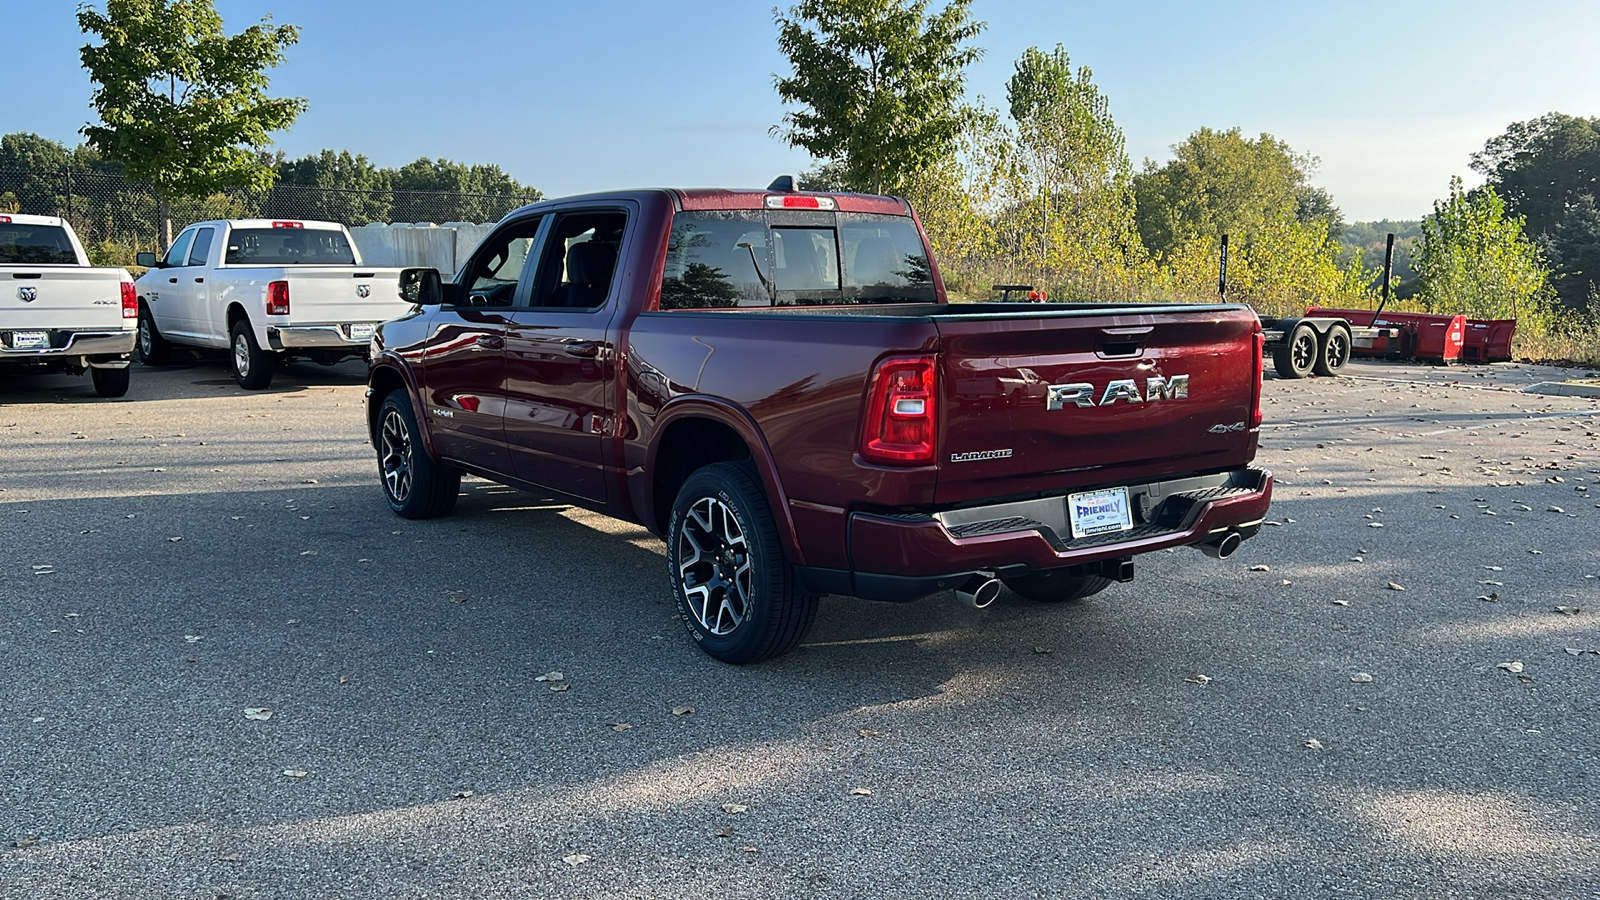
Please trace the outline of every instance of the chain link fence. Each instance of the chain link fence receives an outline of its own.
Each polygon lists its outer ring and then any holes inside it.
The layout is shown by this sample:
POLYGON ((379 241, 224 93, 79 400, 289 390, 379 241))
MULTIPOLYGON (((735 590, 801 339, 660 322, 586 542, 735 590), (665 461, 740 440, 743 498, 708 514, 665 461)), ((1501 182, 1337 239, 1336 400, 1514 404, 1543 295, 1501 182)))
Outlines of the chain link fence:
MULTIPOLYGON (((171 211, 174 234, 189 222, 222 218, 263 218, 328 220, 354 227, 374 223, 494 222, 518 207, 538 199, 537 195, 493 194, 412 190, 355 190, 280 183, 264 191, 234 190, 196 199, 173 201, 171 211)), ((78 170, 53 171, 0 169, 0 212, 60 216, 70 221, 96 265, 131 265, 138 251, 160 251, 157 200, 147 185, 128 181, 122 175, 78 170)))

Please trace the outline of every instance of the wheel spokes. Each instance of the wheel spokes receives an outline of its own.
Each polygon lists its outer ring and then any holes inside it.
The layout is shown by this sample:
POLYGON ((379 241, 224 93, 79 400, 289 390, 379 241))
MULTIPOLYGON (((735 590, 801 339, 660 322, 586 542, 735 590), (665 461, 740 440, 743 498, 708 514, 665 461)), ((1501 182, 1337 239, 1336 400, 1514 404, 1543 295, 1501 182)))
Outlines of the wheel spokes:
POLYGON ((752 565, 745 536, 732 509, 714 497, 704 497, 686 510, 677 548, 679 575, 691 613, 699 625, 714 635, 727 635, 738 627, 748 615, 752 565))
POLYGON ((410 457, 412 445, 404 422, 396 411, 390 410, 384 415, 380 435, 380 466, 386 489, 396 502, 404 502, 409 495, 411 487, 411 474, 410 457))

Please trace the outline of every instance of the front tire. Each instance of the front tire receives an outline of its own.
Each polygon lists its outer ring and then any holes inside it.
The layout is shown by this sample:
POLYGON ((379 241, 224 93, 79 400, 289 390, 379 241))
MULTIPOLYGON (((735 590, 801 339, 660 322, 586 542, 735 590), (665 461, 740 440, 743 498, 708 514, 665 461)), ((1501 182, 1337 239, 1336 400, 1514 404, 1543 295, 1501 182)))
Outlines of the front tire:
POLYGON ((131 367, 107 368, 91 367, 90 372, 94 388, 98 396, 110 398, 116 398, 125 396, 129 390, 131 378, 131 367))
POLYGON ((1314 328, 1305 324, 1297 324, 1282 344, 1274 348, 1274 367, 1279 377, 1287 379, 1297 379, 1306 377, 1313 369, 1318 359, 1319 351, 1319 343, 1314 328))
POLYGON ((1019 576, 1003 577, 1002 581, 1008 589, 1021 596, 1037 602, 1056 603, 1075 601, 1097 594, 1111 584, 1113 580, 1101 576, 1076 574, 1068 571, 1042 571, 1019 576))
POLYGON ((146 365, 155 366, 163 366, 169 363, 172 349, 170 344, 160 333, 147 306, 141 304, 137 321, 137 343, 141 362, 146 365))
POLYGON ((674 505, 666 541, 670 581, 678 611, 695 643, 708 655, 733 665, 754 663, 786 653, 797 646, 814 621, 818 598, 804 589, 779 540, 776 524, 754 468, 749 462, 723 462, 700 468, 685 481, 674 505))
POLYGON ((1318 376, 1330 376, 1337 375, 1351 359, 1352 339, 1350 331, 1341 325, 1337 325, 1329 329, 1323 340, 1314 370, 1318 376))
POLYGON ((400 516, 411 519, 424 519, 442 516, 454 509, 460 490, 461 472, 431 457, 423 443, 415 415, 404 391, 394 391, 386 396, 380 409, 375 441, 381 482, 390 508, 400 516))
POLYGON ((231 328, 229 360, 232 373, 238 384, 246 390, 261 390, 269 386, 273 376, 274 361, 272 355, 262 350, 257 342, 253 329, 247 319, 239 319, 231 328))

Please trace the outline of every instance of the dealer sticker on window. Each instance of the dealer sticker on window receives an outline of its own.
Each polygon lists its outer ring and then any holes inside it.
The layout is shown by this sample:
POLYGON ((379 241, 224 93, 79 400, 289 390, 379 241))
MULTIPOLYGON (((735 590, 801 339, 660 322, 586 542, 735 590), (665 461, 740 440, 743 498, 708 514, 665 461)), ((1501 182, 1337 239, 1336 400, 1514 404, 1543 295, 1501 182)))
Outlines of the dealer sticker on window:
POLYGON ((371 338, 374 332, 374 325, 370 324, 350 324, 348 328, 349 339, 354 340, 367 340, 371 338))
POLYGON ((1072 536, 1076 538, 1106 533, 1131 530, 1132 524, 1128 492, 1126 487, 1108 489, 1074 494, 1068 496, 1068 511, 1072 536))
POLYGON ((46 349, 49 345, 47 332, 39 331, 16 331, 12 333, 11 350, 29 350, 46 349))

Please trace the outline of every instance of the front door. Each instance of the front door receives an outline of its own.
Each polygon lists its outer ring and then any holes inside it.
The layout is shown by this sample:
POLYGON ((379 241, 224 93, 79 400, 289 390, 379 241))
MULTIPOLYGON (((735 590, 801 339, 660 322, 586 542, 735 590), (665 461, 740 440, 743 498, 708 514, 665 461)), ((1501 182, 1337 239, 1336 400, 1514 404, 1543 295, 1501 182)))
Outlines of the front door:
POLYGON ((506 349, 507 329, 540 224, 538 216, 505 223, 482 242, 456 280, 462 289, 456 303, 442 306, 431 318, 428 337, 421 351, 424 406, 437 454, 477 470, 516 477, 504 440, 506 349))
POLYGON ((612 299, 628 216, 625 209, 613 207, 568 210, 553 215, 524 303, 513 312, 506 333, 506 378, 505 433, 517 478, 546 488, 601 503, 607 499, 604 463, 605 436, 612 433, 616 420, 616 347, 609 327, 617 305, 612 299))

